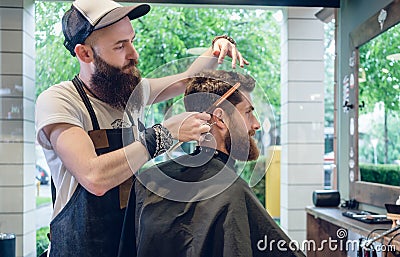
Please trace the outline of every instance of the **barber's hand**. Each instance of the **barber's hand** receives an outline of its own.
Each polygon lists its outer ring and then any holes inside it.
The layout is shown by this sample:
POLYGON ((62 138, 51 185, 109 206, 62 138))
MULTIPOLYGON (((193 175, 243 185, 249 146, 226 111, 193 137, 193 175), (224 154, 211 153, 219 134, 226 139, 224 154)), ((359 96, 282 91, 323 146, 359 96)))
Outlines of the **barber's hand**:
POLYGON ((174 139, 177 139, 182 142, 186 142, 194 140, 198 141, 202 133, 206 133, 210 131, 210 127, 206 122, 211 119, 211 115, 206 113, 190 112, 185 112, 174 116, 163 122, 163 126, 167 128, 170 132, 174 139))
POLYGON ((235 69, 237 61, 239 61, 239 65, 243 68, 245 63, 247 65, 250 63, 245 59, 244 59, 239 51, 238 51, 236 46, 228 40, 224 38, 218 38, 214 43, 213 47, 212 52, 215 57, 218 57, 218 62, 220 65, 223 61, 225 56, 227 56, 227 55, 232 58, 232 68, 235 69))

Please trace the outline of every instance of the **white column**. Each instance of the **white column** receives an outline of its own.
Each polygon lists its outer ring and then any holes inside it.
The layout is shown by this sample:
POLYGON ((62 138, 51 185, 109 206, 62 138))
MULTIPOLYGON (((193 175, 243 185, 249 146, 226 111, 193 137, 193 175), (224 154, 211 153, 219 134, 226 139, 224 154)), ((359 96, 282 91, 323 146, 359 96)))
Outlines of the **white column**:
POLYGON ((36 245, 35 240, 36 236, 35 219, 35 187, 34 183, 35 159, 34 143, 35 139, 34 114, 35 64, 35 42, 34 33, 35 29, 34 8, 34 0, 0 0, 0 7, 0 233, 14 233, 16 237, 16 256, 36 256, 36 245))
POLYGON ((282 146, 281 161, 281 225, 291 238, 300 242, 306 239, 306 220, 305 207, 312 204, 312 190, 323 188, 324 118, 324 90, 323 86, 324 74, 324 25, 313 15, 321 8, 306 8, 298 7, 284 9, 284 19, 282 30, 281 50, 282 54, 281 65, 281 142, 282 146))

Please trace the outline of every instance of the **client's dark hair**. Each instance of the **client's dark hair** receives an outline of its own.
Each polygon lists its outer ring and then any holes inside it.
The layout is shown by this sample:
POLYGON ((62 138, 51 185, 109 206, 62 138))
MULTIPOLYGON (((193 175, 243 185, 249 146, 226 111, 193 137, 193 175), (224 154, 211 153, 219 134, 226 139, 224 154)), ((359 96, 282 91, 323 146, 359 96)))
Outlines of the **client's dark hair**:
MULTIPOLYGON (((227 100, 234 106, 243 100, 240 91, 252 92, 255 86, 255 81, 251 76, 231 71, 217 70, 208 70, 199 73, 188 79, 187 87, 186 88, 184 102, 186 111, 192 112, 204 112, 217 100, 238 82, 240 83, 239 89, 234 92, 227 100), (191 98, 191 94, 195 94, 191 98)), ((225 105, 228 112, 234 111, 232 109, 225 105)))

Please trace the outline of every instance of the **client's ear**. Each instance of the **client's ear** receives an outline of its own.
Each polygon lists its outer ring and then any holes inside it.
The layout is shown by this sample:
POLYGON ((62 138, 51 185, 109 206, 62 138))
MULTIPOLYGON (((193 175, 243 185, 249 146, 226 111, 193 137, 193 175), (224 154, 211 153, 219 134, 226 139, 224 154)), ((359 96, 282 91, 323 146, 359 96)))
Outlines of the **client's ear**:
POLYGON ((215 122, 215 126, 218 126, 218 128, 223 129, 227 129, 227 127, 225 123, 224 124, 224 119, 225 115, 226 115, 224 110, 220 108, 216 108, 213 112, 212 114, 213 116, 213 122, 215 122))

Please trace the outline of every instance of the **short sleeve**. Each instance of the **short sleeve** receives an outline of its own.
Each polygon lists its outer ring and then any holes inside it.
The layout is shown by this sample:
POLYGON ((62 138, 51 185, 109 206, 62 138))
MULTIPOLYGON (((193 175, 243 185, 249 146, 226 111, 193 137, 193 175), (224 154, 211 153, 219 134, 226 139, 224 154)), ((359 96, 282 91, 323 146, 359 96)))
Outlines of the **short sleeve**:
POLYGON ((54 88, 50 88, 39 95, 39 96, 36 102, 35 125, 36 127, 36 138, 39 144, 46 149, 52 149, 51 143, 45 134, 43 128, 49 125, 59 123, 66 123, 78 126, 83 127, 81 114, 79 113, 79 109, 76 98, 73 94, 66 89, 65 88, 64 92, 60 90, 61 85, 55 85, 54 88))
POLYGON ((142 82, 143 92, 143 104, 144 102, 146 106, 147 105, 149 101, 150 95, 150 84, 148 80, 146 79, 142 79, 141 84, 142 82))

